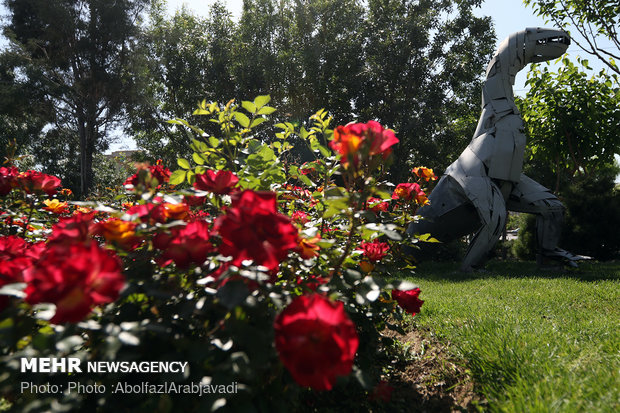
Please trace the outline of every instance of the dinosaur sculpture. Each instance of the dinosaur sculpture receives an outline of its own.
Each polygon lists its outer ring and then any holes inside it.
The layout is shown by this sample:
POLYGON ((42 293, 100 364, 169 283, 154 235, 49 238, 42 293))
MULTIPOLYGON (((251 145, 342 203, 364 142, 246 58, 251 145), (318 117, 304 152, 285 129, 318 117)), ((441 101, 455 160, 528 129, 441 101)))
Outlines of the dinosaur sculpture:
POLYGON ((457 160, 449 166, 429 197, 430 204, 419 210, 421 218, 410 224, 407 230, 409 234, 429 234, 443 242, 474 233, 460 270, 468 272, 483 264, 489 252, 499 239, 504 227, 508 210, 529 213, 537 215, 537 239, 539 264, 544 257, 566 261, 569 265, 576 266, 575 261, 586 258, 574 255, 557 247, 563 218, 564 206, 548 189, 521 173, 526 142, 523 121, 515 104, 512 87, 517 73, 529 63, 551 60, 564 54, 570 42, 568 34, 562 31, 542 28, 527 28, 526 30, 514 33, 502 42, 487 67, 486 78, 482 90, 482 112, 473 139, 457 160))

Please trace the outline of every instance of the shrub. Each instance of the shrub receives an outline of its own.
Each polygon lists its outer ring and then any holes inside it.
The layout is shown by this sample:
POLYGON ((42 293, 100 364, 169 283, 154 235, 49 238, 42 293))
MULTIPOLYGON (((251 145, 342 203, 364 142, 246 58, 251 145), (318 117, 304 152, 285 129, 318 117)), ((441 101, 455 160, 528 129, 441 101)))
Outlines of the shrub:
POLYGON ((537 250, 536 235, 536 216, 532 214, 519 214, 517 219, 520 223, 519 226, 518 237, 512 245, 512 254, 520 259, 529 260, 535 259, 537 250))
POLYGON ((2 219, 0 243, 1 280, 0 347, 3 367, 0 382, 3 397, 17 410, 41 411, 56 410, 144 411, 199 410, 310 410, 334 401, 328 390, 351 395, 357 407, 362 406, 390 361, 388 341, 380 334, 385 328, 396 329, 405 312, 417 312, 421 303, 417 287, 405 282, 387 282, 398 265, 403 229, 425 197, 420 186, 393 200, 385 175, 393 146, 399 141, 393 132, 372 121, 329 129, 330 118, 324 110, 312 116, 308 124, 298 128, 286 121, 275 125, 279 131, 273 140, 263 141, 255 131, 274 111, 265 95, 252 101, 202 104, 194 114, 205 116, 218 125, 220 134, 214 137, 180 119, 169 121, 191 135, 192 160, 178 159, 179 169, 171 173, 163 164, 143 165, 125 183, 126 192, 107 202, 67 202, 69 195, 54 178, 4 167, 0 172, 2 219), (41 357, 76 358, 84 370, 80 373, 33 374, 21 372, 21 360, 41 357), (304 166, 283 163, 279 158, 292 148, 288 139, 295 135, 308 145, 317 160, 304 166), (140 372, 142 362, 178 362, 184 369, 166 373, 140 372), (46 392, 43 396, 35 389, 48 385, 68 389, 72 383, 101 390, 46 392), (85 371, 88 362, 123 362, 116 371, 85 371), (42 203, 55 195, 54 208, 42 203), (343 185, 333 183, 337 173, 343 185))
POLYGON ((620 258, 620 237, 617 232, 620 227, 620 192, 615 186, 614 180, 618 172, 617 168, 610 168, 601 171, 595 175, 578 177, 563 193, 562 199, 567 208, 567 212, 563 232, 562 246, 572 252, 591 256, 599 260, 607 260, 620 258))

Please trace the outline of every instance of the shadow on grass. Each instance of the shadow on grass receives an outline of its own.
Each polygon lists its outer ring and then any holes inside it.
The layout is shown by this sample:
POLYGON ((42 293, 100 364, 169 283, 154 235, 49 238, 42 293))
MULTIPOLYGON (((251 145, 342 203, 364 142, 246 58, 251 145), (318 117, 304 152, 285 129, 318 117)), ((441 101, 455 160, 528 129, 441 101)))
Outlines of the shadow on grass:
POLYGON ((484 270, 471 273, 464 273, 459 271, 460 262, 437 262, 427 261, 419 263, 415 271, 414 277, 431 280, 464 281, 483 279, 506 278, 544 278, 548 279, 563 278, 569 278, 584 281, 620 280, 620 261, 601 262, 591 261, 581 263, 579 268, 539 268, 535 262, 530 261, 502 260, 494 259, 488 262, 484 270))

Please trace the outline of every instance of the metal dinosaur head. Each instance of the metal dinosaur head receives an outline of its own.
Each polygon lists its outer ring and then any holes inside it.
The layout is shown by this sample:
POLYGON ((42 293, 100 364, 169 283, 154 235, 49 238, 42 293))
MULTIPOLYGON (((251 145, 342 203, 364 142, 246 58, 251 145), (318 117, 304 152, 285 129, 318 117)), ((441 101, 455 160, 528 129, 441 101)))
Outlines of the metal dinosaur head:
POLYGON ((509 47, 509 54, 513 58, 511 62, 511 72, 516 73, 530 63, 546 61, 562 56, 566 51, 570 43, 570 39, 567 33, 561 30, 541 28, 528 28, 525 30, 511 34, 507 40, 500 45, 500 49, 509 47))
POLYGON ((541 28, 528 28, 525 30, 513 33, 500 44, 496 53, 491 61, 487 70, 487 77, 497 71, 500 71, 509 75, 510 83, 514 85, 514 76, 529 63, 546 61, 559 57, 564 54, 570 44, 570 39, 567 33, 561 30, 541 28))
POLYGON ((560 30, 540 28, 527 28, 524 33, 523 60, 525 64, 545 61, 557 58, 563 55, 570 44, 570 39, 567 33, 560 30))

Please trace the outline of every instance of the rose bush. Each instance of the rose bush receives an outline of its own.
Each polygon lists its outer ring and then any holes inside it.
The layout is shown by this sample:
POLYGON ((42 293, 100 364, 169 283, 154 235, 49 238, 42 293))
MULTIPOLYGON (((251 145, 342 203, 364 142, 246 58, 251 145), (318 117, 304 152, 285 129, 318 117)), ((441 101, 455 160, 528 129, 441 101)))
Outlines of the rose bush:
MULTIPOLYGON (((418 242, 405 236, 404 229, 426 197, 419 183, 400 183, 393 192, 386 176, 391 152, 398 141, 394 132, 373 121, 330 128, 331 119, 323 109, 312 116, 307 124, 275 123, 275 137, 269 139, 262 125, 274 111, 265 95, 251 101, 201 104, 195 112, 196 126, 178 118, 169 122, 193 135, 191 160, 179 159, 175 172, 160 163, 136 165, 137 172, 105 200, 71 201, 69 191, 61 190, 58 178, 32 171, 22 173, 12 166, 0 168, 0 349, 1 353, 0 396, 16 410, 170 411, 174 409, 243 411, 268 410, 301 410, 311 401, 313 410, 330 403, 329 390, 348 393, 362 410, 383 398, 374 395, 395 350, 384 330, 396 329, 405 312, 420 312, 419 288, 409 283, 392 280, 394 271, 402 272, 401 245, 418 242), (77 357, 83 362, 109 360, 177 360, 189 363, 187 370, 177 374, 109 373, 26 375, 19 370, 21 357, 77 357), (110 392, 118 382, 159 384, 171 381, 180 384, 238 385, 236 394, 166 394, 132 395, 110 392), (34 384, 55 383, 66 386, 68 380, 107 386, 107 392, 40 395, 20 391, 20 383, 26 379, 34 384), (293 138, 306 145, 316 159, 301 166, 282 161, 291 149, 293 138)), ((426 180, 428 171, 415 176, 426 180)))

